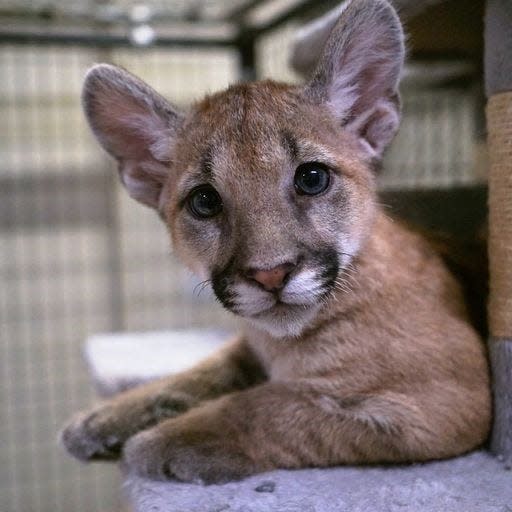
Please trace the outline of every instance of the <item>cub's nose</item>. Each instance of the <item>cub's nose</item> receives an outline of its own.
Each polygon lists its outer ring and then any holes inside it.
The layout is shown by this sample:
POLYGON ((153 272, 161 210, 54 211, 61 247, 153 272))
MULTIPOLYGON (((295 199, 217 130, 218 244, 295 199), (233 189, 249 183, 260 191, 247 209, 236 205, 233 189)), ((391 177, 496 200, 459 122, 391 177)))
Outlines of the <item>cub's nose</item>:
POLYGON ((266 291, 276 291, 282 288, 287 278, 296 265, 290 262, 287 262, 270 269, 250 269, 246 272, 246 276, 260 284, 266 291))

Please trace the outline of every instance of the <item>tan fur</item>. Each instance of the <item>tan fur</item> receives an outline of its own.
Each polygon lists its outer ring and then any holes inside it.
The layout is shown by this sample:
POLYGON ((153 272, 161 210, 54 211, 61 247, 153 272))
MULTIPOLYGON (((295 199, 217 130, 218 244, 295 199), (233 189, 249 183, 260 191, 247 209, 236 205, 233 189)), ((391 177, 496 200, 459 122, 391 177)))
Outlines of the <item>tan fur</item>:
MULTIPOLYGON (((217 291, 220 300, 244 318, 243 334, 218 354, 189 371, 125 393, 91 412, 80 415, 63 432, 64 445, 78 458, 116 457, 122 447, 124 465, 140 474, 160 478, 174 477, 187 481, 219 482, 270 469, 342 464, 417 461, 455 456, 484 443, 490 424, 489 376, 484 346, 472 324, 461 288, 429 241, 383 214, 376 198, 374 159, 356 133, 342 128, 330 110, 302 89, 268 81, 234 86, 193 106, 174 138, 168 178, 162 186, 158 209, 169 229, 175 249, 192 269, 214 279, 217 271, 230 283, 217 291), (291 282, 307 270, 313 274, 321 264, 314 260, 319 249, 337 253, 338 269, 334 288, 309 304, 273 306, 269 312, 247 313, 240 304, 254 293, 250 307, 269 296, 246 277, 247 268, 271 269, 286 261, 298 262, 291 282), (330 189, 317 197, 296 195, 292 181, 297 164, 312 161, 327 163, 331 173, 330 189), (223 200, 223 213, 212 219, 195 220, 183 205, 191 189, 205 181, 214 184, 223 200), (244 292, 229 295, 239 285, 244 292)), ((304 285, 304 295, 313 294, 314 286, 304 285)))

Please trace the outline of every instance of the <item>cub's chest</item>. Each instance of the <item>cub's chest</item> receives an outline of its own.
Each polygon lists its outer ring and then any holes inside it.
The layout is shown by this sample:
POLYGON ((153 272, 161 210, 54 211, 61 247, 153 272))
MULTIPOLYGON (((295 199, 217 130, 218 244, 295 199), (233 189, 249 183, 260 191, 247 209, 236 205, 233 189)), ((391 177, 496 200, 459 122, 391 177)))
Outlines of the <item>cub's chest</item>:
POLYGON ((330 346, 319 341, 315 345, 315 340, 289 339, 275 340, 260 340, 249 341, 249 345, 270 380, 277 381, 324 376, 328 374, 340 376, 344 373, 344 362, 347 356, 344 352, 343 343, 334 343, 330 346))

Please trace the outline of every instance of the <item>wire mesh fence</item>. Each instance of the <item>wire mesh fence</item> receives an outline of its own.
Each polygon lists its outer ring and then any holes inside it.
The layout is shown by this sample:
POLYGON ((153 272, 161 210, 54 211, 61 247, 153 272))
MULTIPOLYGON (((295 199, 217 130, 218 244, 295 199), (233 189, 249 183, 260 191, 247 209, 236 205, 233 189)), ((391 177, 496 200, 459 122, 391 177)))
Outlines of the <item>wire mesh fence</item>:
MULTIPOLYGON (((235 50, 182 48, 148 49, 82 47, 66 45, 48 46, 0 44, 0 314, 0 425, 0 510, 10 512, 84 512, 118 510, 119 500, 117 468, 106 465, 83 466, 70 459, 57 447, 56 433, 67 417, 93 400, 93 393, 81 357, 81 342, 92 333, 116 330, 141 330, 195 326, 228 325, 233 321, 220 310, 206 291, 197 297, 195 280, 175 261, 165 230, 153 212, 129 200, 118 185, 112 165, 93 140, 83 118, 79 102, 81 82, 86 69, 95 61, 113 61, 136 73, 177 104, 186 104, 207 92, 216 91, 239 78, 239 57, 235 50)), ((475 167, 476 121, 474 113, 478 100, 473 87, 467 86, 436 90, 408 88, 404 90, 404 120, 399 137, 388 157, 382 187, 446 186, 483 180, 480 168, 475 167)), ((297 80, 285 64, 295 24, 291 23, 263 37, 257 47, 258 75, 297 80)))
POLYGON ((118 500, 117 472, 113 467, 84 467, 66 457, 57 447, 56 434, 66 418, 92 400, 91 389, 81 358, 80 345, 90 333, 125 329, 138 330, 217 324, 224 318, 205 291, 199 298, 193 294, 196 281, 174 261, 166 232, 154 213, 124 197, 120 190, 111 162, 98 150, 81 115, 79 100, 82 77, 91 63, 108 58, 137 73, 179 103, 188 102, 193 96, 222 87, 236 78, 236 56, 212 52, 114 51, 107 55, 80 48, 4 46, 0 48, 1 89, 0 180, 0 229, 1 398, 2 446, 0 456, 6 461, 1 466, 1 511, 80 511, 113 510, 118 500))

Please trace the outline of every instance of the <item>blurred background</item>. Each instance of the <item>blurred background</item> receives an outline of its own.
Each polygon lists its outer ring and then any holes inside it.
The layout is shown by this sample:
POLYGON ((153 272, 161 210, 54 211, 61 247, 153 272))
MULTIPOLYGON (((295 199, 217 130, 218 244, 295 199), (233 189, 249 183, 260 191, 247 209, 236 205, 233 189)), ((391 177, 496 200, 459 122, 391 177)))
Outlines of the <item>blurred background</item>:
MULTIPOLYGON (((238 81, 266 77, 295 82, 301 80, 287 64, 296 29, 339 3, 319 0, 149 0, 141 3, 128 0, 87 0, 49 1, 0 0, 0 510, 7 512, 58 512, 115 511, 119 505, 118 469, 108 465, 82 465, 64 455, 56 441, 57 432, 69 415, 89 404, 95 396, 80 352, 84 340, 93 333, 232 325, 232 321, 214 301, 208 291, 198 294, 195 280, 175 260, 164 228, 152 211, 128 199, 118 183, 112 163, 93 140, 80 110, 80 88, 86 69, 95 62, 115 62, 138 75, 179 106, 238 81)), ((410 52, 403 85, 404 118, 399 136, 388 154, 380 181, 384 205, 406 211, 437 227, 451 218, 460 229, 485 213, 485 159, 481 60, 482 4, 448 0, 407 18, 410 52)))

